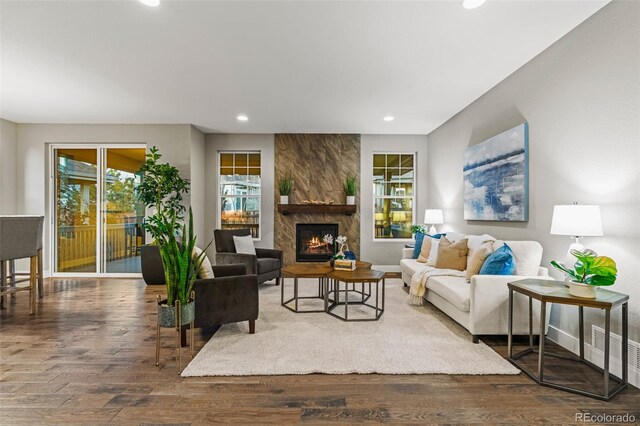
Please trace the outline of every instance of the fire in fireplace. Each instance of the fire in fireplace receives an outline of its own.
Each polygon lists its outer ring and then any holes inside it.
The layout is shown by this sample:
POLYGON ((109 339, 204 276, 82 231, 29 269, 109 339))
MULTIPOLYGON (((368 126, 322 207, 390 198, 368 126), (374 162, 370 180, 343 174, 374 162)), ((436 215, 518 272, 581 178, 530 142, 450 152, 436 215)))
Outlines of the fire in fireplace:
POLYGON ((320 262, 329 260, 334 253, 335 244, 328 244, 323 241, 325 235, 330 235, 335 239, 338 235, 338 224, 311 224, 306 223, 302 224, 296 224, 296 262, 320 262))

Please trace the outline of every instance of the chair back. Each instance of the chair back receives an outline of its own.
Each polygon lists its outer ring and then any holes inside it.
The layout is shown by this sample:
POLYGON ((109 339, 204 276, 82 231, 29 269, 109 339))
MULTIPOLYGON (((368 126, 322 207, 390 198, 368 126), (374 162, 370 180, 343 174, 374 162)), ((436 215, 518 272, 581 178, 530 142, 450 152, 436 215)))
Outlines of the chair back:
POLYGON ((0 218, 0 261, 25 258, 29 257, 36 256, 38 250, 43 248, 43 238, 44 216, 24 216, 2 215, 0 218))
POLYGON ((233 238, 235 236, 244 236, 251 235, 251 231, 247 228, 248 229, 232 229, 226 230, 218 229, 214 230, 214 236, 215 242, 216 252, 221 253, 236 253, 235 244, 233 238))

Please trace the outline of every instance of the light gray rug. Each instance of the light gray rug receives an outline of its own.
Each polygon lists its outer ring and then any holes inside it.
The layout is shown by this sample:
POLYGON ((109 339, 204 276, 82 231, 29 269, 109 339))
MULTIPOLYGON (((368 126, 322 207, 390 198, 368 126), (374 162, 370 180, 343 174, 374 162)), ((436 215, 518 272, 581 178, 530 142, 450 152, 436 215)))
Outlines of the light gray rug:
MULTIPOLYGON (((256 334, 248 335, 248 322, 224 325, 200 351, 182 373, 183 377, 206 376, 283 375, 321 373, 331 374, 368 373, 393 374, 463 374, 472 375, 495 374, 519 374, 518 370, 485 344, 473 344, 469 334, 453 321, 430 305, 418 307, 409 305, 400 280, 387 279, 385 312, 378 322, 345 322, 323 313, 294 313, 280 306, 280 287, 264 284, 260 289, 260 313, 256 325, 256 334)), ((310 296, 317 288, 317 280, 301 280, 301 292, 310 296)), ((287 290, 292 289, 291 280, 287 280, 287 290)), ((316 306, 322 306, 319 299, 316 306)))

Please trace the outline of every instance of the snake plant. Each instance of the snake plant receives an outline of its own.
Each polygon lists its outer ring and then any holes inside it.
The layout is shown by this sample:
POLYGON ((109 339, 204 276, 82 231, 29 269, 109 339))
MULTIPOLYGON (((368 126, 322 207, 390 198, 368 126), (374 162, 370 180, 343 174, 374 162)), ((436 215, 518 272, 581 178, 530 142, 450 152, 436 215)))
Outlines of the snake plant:
POLYGON ((193 228, 193 215, 190 207, 188 224, 179 224, 177 211, 172 211, 162 215, 162 224, 166 231, 159 235, 157 240, 161 255, 164 268, 167 293, 167 304, 171 306, 178 299, 182 305, 187 303, 192 291, 193 285, 205 255, 204 251, 194 258, 193 253, 196 241, 193 228), (182 242, 177 242, 180 237, 182 242))

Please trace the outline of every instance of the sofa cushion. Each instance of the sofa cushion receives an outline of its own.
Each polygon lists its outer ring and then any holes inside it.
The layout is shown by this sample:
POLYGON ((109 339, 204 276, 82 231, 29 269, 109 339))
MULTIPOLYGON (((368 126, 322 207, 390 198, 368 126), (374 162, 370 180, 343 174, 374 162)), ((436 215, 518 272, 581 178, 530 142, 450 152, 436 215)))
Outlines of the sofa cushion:
POLYGON ((463 239, 453 244, 448 238, 445 237, 440 240, 438 251, 438 255, 436 263, 436 268, 445 269, 452 269, 461 271, 465 270, 467 261, 467 254, 468 250, 467 245, 467 239, 463 239))
POLYGON ((426 285, 427 291, 432 291, 448 301, 463 312, 470 312, 470 286, 466 281, 464 277, 442 276, 433 276, 428 279, 426 285))
POLYGON ((504 245, 493 252, 485 261, 480 271, 479 275, 511 275, 514 273, 516 266, 516 259, 510 247, 505 243, 504 245))
POLYGON ((416 259, 402 259, 400 263, 402 271, 411 276, 417 272, 422 270, 426 268, 431 269, 435 268, 428 266, 423 263, 418 262, 416 259))
POLYGON ((258 275, 266 273, 280 269, 280 260, 273 258, 257 258, 258 268, 258 275))
POLYGON ((515 257, 516 263, 515 275, 526 276, 538 276, 539 268, 542 260, 543 250, 541 244, 536 241, 506 241, 506 242, 512 250, 515 257))

